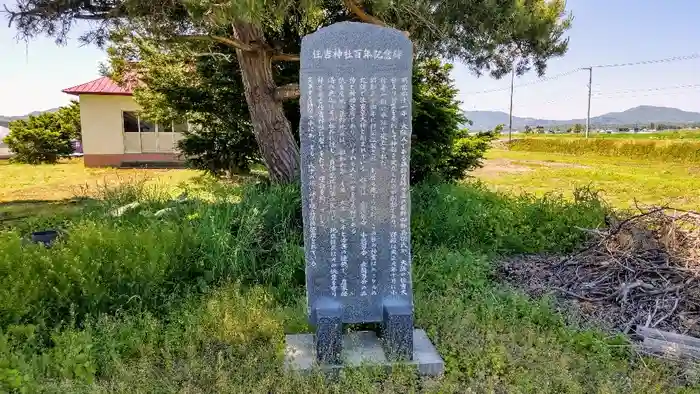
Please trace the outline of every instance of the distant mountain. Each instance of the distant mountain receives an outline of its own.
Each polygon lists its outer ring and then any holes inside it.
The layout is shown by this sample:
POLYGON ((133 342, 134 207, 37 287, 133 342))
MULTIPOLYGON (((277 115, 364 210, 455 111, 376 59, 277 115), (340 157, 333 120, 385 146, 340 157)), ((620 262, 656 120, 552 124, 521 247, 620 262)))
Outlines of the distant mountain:
MULTIPOLYGON (((649 106, 643 105, 620 112, 613 112, 591 118, 591 125, 594 127, 656 123, 679 124, 700 123, 700 113, 684 111, 676 108, 649 106)), ((509 117, 507 113, 496 111, 465 111, 465 116, 474 123, 469 128, 473 130, 485 130, 492 129, 500 124, 508 125, 509 117)), ((534 127, 539 126, 548 127, 570 125, 578 123, 584 124, 586 119, 554 120, 517 117, 513 115, 513 129, 522 129, 526 126, 534 127)))
POLYGON ((22 119, 26 119, 30 116, 35 116, 45 112, 54 112, 58 110, 60 108, 53 108, 43 111, 35 111, 25 115, 19 116, 1 116, 0 114, 0 126, 7 128, 9 124, 9 122, 16 120, 22 119))

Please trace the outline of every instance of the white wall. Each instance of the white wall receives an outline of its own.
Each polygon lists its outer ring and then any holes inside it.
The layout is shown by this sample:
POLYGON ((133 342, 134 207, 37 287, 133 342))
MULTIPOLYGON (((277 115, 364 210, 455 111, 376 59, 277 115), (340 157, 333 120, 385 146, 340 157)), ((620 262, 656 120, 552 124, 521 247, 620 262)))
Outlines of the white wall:
POLYGON ((102 95, 79 95, 80 107, 83 150, 85 154, 124 154, 124 148, 122 111, 139 111, 140 107, 131 96, 102 95))

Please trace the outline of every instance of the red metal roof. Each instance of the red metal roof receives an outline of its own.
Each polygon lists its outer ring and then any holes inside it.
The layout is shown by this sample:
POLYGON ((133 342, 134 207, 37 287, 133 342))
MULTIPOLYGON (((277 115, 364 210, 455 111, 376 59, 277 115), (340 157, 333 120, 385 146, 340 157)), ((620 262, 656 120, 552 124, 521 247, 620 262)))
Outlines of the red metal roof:
POLYGON ((103 77, 98 79, 79 85, 62 90, 65 93, 75 95, 86 94, 109 95, 122 95, 131 96, 133 93, 131 87, 121 87, 108 77, 103 77))

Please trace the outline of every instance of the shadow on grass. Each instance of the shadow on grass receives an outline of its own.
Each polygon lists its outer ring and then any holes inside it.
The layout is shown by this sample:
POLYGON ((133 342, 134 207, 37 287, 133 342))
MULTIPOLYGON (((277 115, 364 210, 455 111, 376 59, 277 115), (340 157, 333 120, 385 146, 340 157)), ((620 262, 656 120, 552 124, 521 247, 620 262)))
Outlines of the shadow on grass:
POLYGON ((63 220, 78 215, 82 209, 91 204, 95 203, 97 199, 81 197, 82 198, 71 198, 59 200, 21 200, 0 202, 0 230, 4 227, 22 227, 23 223, 33 222, 47 220, 63 220))

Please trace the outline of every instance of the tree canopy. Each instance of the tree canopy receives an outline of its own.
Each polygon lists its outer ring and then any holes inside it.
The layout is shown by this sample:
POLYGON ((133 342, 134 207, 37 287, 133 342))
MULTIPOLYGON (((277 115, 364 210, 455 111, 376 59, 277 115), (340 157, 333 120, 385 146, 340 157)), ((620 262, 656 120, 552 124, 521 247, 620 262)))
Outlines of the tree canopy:
MULTIPOLYGON (((280 70, 285 62, 299 62, 298 50, 301 37, 321 27, 340 20, 353 20, 389 26, 404 31, 413 41, 416 55, 422 58, 440 57, 465 62, 476 74, 487 73, 499 78, 514 69, 520 74, 534 68, 538 74, 544 74, 547 60, 565 54, 569 40, 563 36, 570 25, 571 17, 566 13, 564 0, 408 0, 240 0, 16 0, 14 6, 8 7, 9 23, 17 28, 20 38, 30 38, 43 33, 52 36, 59 42, 64 42, 70 29, 79 21, 86 21, 89 27, 81 37, 82 41, 104 45, 112 33, 124 29, 134 38, 148 39, 154 51, 166 53, 185 50, 192 57, 235 55, 235 65, 239 70, 255 140, 273 181, 283 183, 295 182, 299 175, 299 151, 290 122, 285 111, 287 101, 298 98, 299 88, 295 77, 290 81, 279 81, 280 70)), ((142 59, 126 57, 125 66, 137 64, 142 59)), ((130 74, 138 79, 137 69, 130 74)))
POLYGON ((70 29, 79 21, 86 21, 90 28, 80 37, 81 41, 103 45, 114 28, 137 25, 147 33, 164 39, 178 37, 184 39, 210 41, 245 50, 261 46, 275 54, 279 60, 296 60, 294 54, 286 54, 273 44, 243 42, 230 31, 233 23, 247 23, 273 31, 281 31, 285 24, 292 24, 300 37, 320 27, 329 20, 328 15, 334 13, 346 14, 348 18, 395 27, 408 33, 415 44, 418 53, 461 60, 477 73, 487 72, 499 77, 511 71, 513 63, 520 74, 534 67, 539 74, 545 73, 547 60, 565 54, 569 40, 564 36, 573 18, 565 11, 565 0, 368 0, 361 4, 355 0, 226 0, 155 0, 151 1, 129 0, 17 0, 14 6, 6 7, 10 24, 16 27, 21 38, 30 38, 42 34, 55 37, 58 42, 65 42, 70 29))
POLYGON ((31 164, 54 163, 58 161, 60 157, 69 155, 74 152, 73 140, 80 139, 80 119, 79 104, 73 100, 70 105, 60 108, 55 112, 47 112, 31 116, 27 119, 13 121, 9 123, 10 132, 4 140, 14 154, 11 159, 14 162, 31 164))

